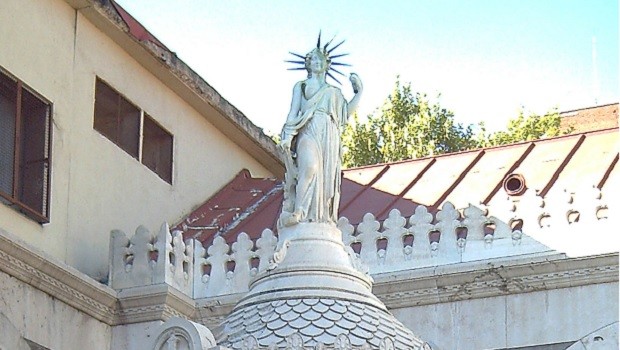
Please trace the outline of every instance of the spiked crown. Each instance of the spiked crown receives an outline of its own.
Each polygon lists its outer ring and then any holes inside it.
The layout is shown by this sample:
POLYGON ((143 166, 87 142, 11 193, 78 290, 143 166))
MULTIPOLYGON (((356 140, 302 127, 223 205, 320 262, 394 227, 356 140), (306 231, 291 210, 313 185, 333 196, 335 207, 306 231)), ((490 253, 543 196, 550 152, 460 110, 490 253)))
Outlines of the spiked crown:
POLYGON ((326 61, 327 67, 326 75, 335 81, 340 84, 338 80, 331 72, 344 76, 346 75, 334 68, 334 66, 352 66, 349 64, 335 61, 335 59, 349 55, 348 53, 340 54, 332 54, 335 50, 343 44, 346 40, 343 40, 334 46, 330 47, 335 37, 321 47, 321 31, 319 33, 315 50, 314 49, 304 56, 293 52, 288 52, 292 55, 303 60, 286 60, 285 62, 302 66, 298 67, 288 68, 288 70, 309 70, 309 62, 312 54, 316 49, 322 54, 326 61))

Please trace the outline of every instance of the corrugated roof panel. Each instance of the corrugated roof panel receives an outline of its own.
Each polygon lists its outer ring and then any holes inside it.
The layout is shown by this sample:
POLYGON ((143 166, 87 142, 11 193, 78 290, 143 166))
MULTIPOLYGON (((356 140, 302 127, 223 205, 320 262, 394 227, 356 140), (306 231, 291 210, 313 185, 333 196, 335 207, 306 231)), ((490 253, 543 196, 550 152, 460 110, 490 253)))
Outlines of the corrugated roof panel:
POLYGON ((389 213, 392 209, 398 209, 402 216, 409 217, 415 213, 415 209, 419 204, 407 199, 401 198, 394 202, 392 206, 387 208, 381 215, 377 215, 378 220, 383 220, 388 217, 389 213))
MULTIPOLYGON (((505 175, 512 173, 522 174, 529 189, 551 191, 561 187, 573 191, 578 190, 586 183, 604 187, 607 197, 618 188, 618 144, 619 140, 617 128, 602 131, 561 137, 435 157, 354 169, 345 170, 342 185, 340 215, 348 218, 352 224, 358 224, 366 213, 372 213, 380 220, 385 219, 391 209, 399 209, 404 216, 411 216, 418 204, 432 206, 439 200, 449 200, 458 208, 464 208, 470 203, 476 205, 487 198, 489 207, 504 203, 508 195, 501 186, 505 175), (405 190, 405 196, 399 196, 405 190)), ((209 245, 215 234, 220 234, 231 244, 240 232, 245 232, 254 239, 258 238, 266 227, 274 229, 281 209, 282 193, 280 182, 268 179, 251 178, 249 171, 242 171, 227 185, 200 207, 195 210, 173 229, 182 229, 186 238, 195 237, 209 245)))
POLYGON ((380 191, 395 195, 400 195, 412 182, 428 165, 434 159, 430 158, 427 158, 418 160, 393 164, 389 166, 388 170, 371 186, 380 191))
POLYGON ((344 169, 343 174, 344 178, 348 179, 362 185, 366 185, 373 181, 386 166, 387 165, 379 165, 377 166, 372 166, 360 168, 350 169, 344 169))
POLYGON ((344 210, 349 205, 356 200, 357 196, 358 196, 368 187, 365 185, 359 184, 353 181, 343 178, 341 185, 341 192, 340 205, 339 207, 340 211, 344 210))
MULTIPOLYGON (((567 160, 571 153, 580 141, 581 135, 572 135, 559 138, 535 141, 533 149, 518 166, 512 172, 523 175, 527 189, 539 192, 544 189, 549 184, 553 185, 554 176, 567 160)), ((492 205, 498 198, 501 202, 508 196, 503 187, 499 187, 498 191, 489 199, 488 204, 492 205)))
POLYGON ((588 134, 579 148, 572 157, 553 185, 552 190, 557 191, 561 191, 568 188, 574 187, 577 182, 580 186, 589 187, 597 186, 612 163, 613 159, 618 153, 618 132, 604 132, 588 134))
POLYGON ((227 242, 231 243, 235 241, 238 234, 244 232, 253 240, 260 238, 263 230, 267 228, 271 229, 275 231, 278 217, 282 206, 283 194, 282 189, 268 198, 259 206, 254 210, 248 213, 247 219, 241 221, 238 226, 231 229, 223 235, 227 242))
POLYGON ((455 189, 448 196, 444 201, 450 201, 458 208, 467 207, 470 203, 474 205, 479 205, 493 190, 497 185, 503 181, 504 177, 511 167, 516 163, 526 150, 529 144, 520 144, 518 145, 487 149, 481 158, 465 176, 455 189))
POLYGON ((524 176, 527 189, 533 189, 539 191, 544 189, 551 180, 553 175, 561 165, 567 158, 580 139, 581 135, 548 140, 543 142, 539 141, 535 142, 535 146, 532 151, 514 171, 514 173, 518 173, 524 176))
POLYGON ((452 155, 435 157, 436 161, 421 178, 403 197, 414 202, 428 206, 434 205, 441 197, 460 176, 465 169, 475 160, 478 155, 479 151, 465 152, 452 155))
POLYGON ((339 216, 347 217, 351 223, 360 223, 364 214, 369 212, 375 214, 382 212, 386 207, 399 198, 399 197, 376 189, 371 187, 366 187, 364 191, 350 203, 345 207, 341 207, 339 216))
POLYGON ((173 228, 184 231, 185 238, 195 237, 202 241, 206 239, 202 237, 210 237, 223 230, 262 198, 278 184, 272 179, 252 178, 248 170, 243 170, 238 174, 225 186, 206 202, 196 209, 180 223, 173 228))
POLYGON ((350 169, 352 170, 345 169, 343 172, 343 177, 341 187, 341 194, 339 210, 342 212, 344 210, 368 187, 367 185, 371 183, 379 177, 380 177, 382 172, 386 169, 386 165, 380 165, 378 166, 371 166, 362 168, 350 169))

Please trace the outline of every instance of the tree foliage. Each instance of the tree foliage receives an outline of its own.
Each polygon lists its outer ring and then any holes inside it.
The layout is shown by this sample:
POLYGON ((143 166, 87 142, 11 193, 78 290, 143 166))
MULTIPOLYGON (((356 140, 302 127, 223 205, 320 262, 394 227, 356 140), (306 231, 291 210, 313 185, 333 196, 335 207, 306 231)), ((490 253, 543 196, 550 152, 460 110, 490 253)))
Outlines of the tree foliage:
POLYGON ((524 111, 520 110, 518 116, 508 121, 507 130, 486 134, 483 122, 480 124, 481 131, 478 137, 478 147, 484 147, 502 145, 525 141, 529 141, 566 134, 572 132, 572 128, 566 129, 561 129, 561 118, 557 109, 554 109, 542 115, 531 113, 526 117, 524 111))
POLYGON ((397 79, 393 93, 386 100, 380 111, 369 116, 365 122, 360 122, 358 116, 354 116, 353 122, 348 124, 343 134, 343 144, 345 151, 343 158, 344 165, 348 167, 387 162, 438 154, 454 152, 471 148, 476 146, 472 125, 466 126, 454 120, 454 113, 440 106, 439 102, 430 100, 426 94, 412 91, 410 83, 402 85, 397 79))
POLYGON ((526 116, 522 109, 516 118, 510 120, 506 130, 487 133, 483 122, 476 127, 456 122, 452 112, 442 107, 438 101, 433 101, 424 94, 412 91, 410 83, 403 84, 397 79, 393 93, 388 96, 381 109, 367 117, 367 121, 361 122, 356 114, 345 129, 342 137, 344 150, 343 162, 346 167, 350 167, 389 162, 478 148, 539 139, 568 133, 572 130, 561 130, 559 113, 556 109, 543 115, 530 114, 526 116))

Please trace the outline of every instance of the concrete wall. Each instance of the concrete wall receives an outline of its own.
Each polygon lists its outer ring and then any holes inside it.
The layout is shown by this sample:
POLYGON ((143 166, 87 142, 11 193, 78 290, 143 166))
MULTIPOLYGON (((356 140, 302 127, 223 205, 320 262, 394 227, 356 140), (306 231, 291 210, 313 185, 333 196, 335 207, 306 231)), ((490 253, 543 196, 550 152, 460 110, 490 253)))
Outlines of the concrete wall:
POLYGON ((172 91, 80 13, 62 0, 2 0, 0 6, 0 65, 53 103, 53 125, 50 212, 50 224, 41 225, 5 205, 0 205, 0 227, 97 279, 107 276, 109 231, 116 228, 131 233, 140 223, 154 231, 165 221, 175 223, 197 205, 203 202, 243 168, 249 169, 254 176, 271 176, 270 172, 208 122, 206 118, 172 91), (93 129, 94 85, 98 75, 174 135, 173 185, 169 184, 109 140, 93 129))
POLYGON ((543 291, 435 304, 389 310, 406 326, 423 339, 430 340, 440 349, 451 349, 468 350, 518 348, 537 345, 574 342, 596 330, 618 321, 618 283, 604 283, 543 291))
POLYGON ((6 349, 30 349, 23 346, 25 338, 48 349, 110 349, 112 331, 110 326, 106 325, 50 296, 0 271, 0 328, 3 332, 0 338, 0 349, 4 345, 6 349))

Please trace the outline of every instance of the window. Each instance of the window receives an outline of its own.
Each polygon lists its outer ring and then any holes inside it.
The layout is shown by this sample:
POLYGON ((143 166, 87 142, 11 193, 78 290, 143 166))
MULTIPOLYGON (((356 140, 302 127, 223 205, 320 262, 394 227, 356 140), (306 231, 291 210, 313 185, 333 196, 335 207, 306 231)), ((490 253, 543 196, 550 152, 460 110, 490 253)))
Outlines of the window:
POLYGON ((170 184, 172 180, 172 149, 173 139, 172 135, 158 125, 152 118, 145 114, 143 124, 143 136, 142 159, 142 163, 170 184))
POLYGON ((101 79, 96 79, 94 118, 94 129, 96 130, 116 144, 122 149, 145 165, 168 183, 172 183, 172 166, 173 136, 159 125, 147 114, 113 89, 101 79))
POLYGON ((12 77, 0 70, 0 198, 41 223, 49 223, 49 190, 51 123, 51 103, 40 97, 20 81, 12 77))
POLYGON ((94 128, 135 158, 138 159, 139 149, 140 123, 141 113, 140 109, 135 106, 101 80, 97 80, 96 90, 94 128))

